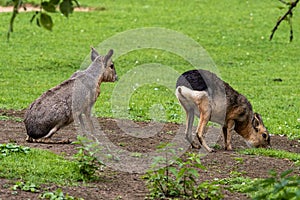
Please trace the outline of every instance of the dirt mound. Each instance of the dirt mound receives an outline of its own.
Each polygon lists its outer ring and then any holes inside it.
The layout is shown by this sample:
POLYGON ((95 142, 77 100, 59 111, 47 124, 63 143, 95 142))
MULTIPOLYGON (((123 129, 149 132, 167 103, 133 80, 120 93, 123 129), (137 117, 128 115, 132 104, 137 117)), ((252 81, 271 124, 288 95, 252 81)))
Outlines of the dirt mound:
MULTIPOLYGON (((258 156, 241 155, 234 151, 225 151, 222 148, 215 153, 208 154, 202 158, 202 164, 207 167, 207 171, 201 173, 201 180, 211 180, 215 178, 225 178, 229 176, 230 172, 235 171, 241 172, 245 176, 253 178, 264 177, 268 177, 268 171, 271 169, 281 172, 290 168, 294 163, 286 159, 281 159, 258 156), (242 158, 243 162, 239 162, 242 158)), ((141 174, 117 171, 106 168, 100 181, 94 182, 87 186, 67 187, 62 188, 64 192, 74 196, 86 199, 144 199, 148 191, 143 180, 141 178, 141 174)), ((163 124, 161 131, 157 134, 149 138, 138 138, 126 135, 119 127, 115 119, 103 118, 98 118, 99 125, 111 141, 125 150, 133 152, 142 152, 154 150, 159 143, 170 141, 174 136, 172 133, 177 131, 181 125, 172 123, 163 124)), ((65 156, 72 156, 76 151, 76 146, 69 144, 44 144, 28 143, 25 141, 26 133, 24 125, 21 120, 24 115, 24 111, 4 110, 0 110, 0 116, 6 116, 7 120, 0 120, 0 143, 14 142, 20 145, 36 148, 46 149, 65 156)), ((37 199, 39 194, 35 194, 21 191, 14 195, 10 187, 15 184, 15 180, 10 180, 0 179, 0 199, 37 199)), ((271 137, 272 148, 281 149, 291 152, 300 153, 299 142, 290 140, 285 137, 276 136, 271 137)), ((60 131, 52 137, 59 139, 68 138, 72 140, 76 140, 76 130, 73 124, 60 131)), ((247 148, 241 137, 235 134, 232 139, 234 149, 238 149, 247 148)), ((225 195, 225 199, 248 199, 245 195, 241 194, 224 191, 225 195)), ((58 187, 54 185, 44 186, 53 192, 58 187)), ((136 122, 140 127, 147 126, 150 123, 140 122, 136 122)), ((221 137, 217 143, 223 148, 223 142, 221 137)), ((189 151, 198 152, 194 149, 189 149, 189 151)), ((218 131, 216 128, 212 131, 218 131)))

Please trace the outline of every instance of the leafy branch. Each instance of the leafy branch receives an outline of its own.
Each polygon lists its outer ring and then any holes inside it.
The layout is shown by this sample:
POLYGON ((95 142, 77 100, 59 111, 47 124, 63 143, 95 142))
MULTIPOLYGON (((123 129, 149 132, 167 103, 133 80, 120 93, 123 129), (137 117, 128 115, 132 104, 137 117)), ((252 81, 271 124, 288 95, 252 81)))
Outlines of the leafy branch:
POLYGON ((171 199, 175 198, 186 199, 198 199, 202 200, 206 199, 215 200, 222 199, 223 196, 220 189, 219 185, 215 182, 204 181, 200 183, 198 180, 200 176, 199 169, 205 170, 205 167, 201 163, 200 159, 201 155, 193 153, 186 153, 185 155, 186 159, 178 158, 176 154, 176 150, 171 148, 173 144, 169 143, 169 144, 162 143, 157 147, 162 154, 165 154, 165 156, 159 156, 155 157, 151 167, 143 177, 146 181, 146 184, 148 188, 150 193, 147 198, 150 199, 171 199))
POLYGON ((293 38, 293 30, 292 23, 293 11, 297 5, 299 1, 299 0, 288 2, 287 2, 283 0, 278 0, 282 3, 288 6, 289 7, 286 13, 282 16, 281 16, 272 30, 272 32, 270 36, 270 39, 271 41, 276 31, 283 20, 285 20, 289 23, 290 27, 290 42, 292 42, 293 38))
POLYGON ((300 189, 299 191, 300 184, 300 180, 299 176, 295 174, 291 176, 291 174, 294 170, 295 169, 290 169, 283 172, 279 175, 278 173, 274 171, 270 171, 270 173, 271 177, 264 179, 260 179, 255 181, 250 187, 245 190, 245 192, 249 193, 253 200, 276 199, 295 199, 295 200, 300 198, 300 189))
MULTIPOLYGON (((31 23, 35 20, 36 20, 36 24, 40 27, 42 27, 50 31, 52 30, 53 26, 53 21, 50 15, 50 13, 56 13, 58 8, 61 13, 66 17, 68 17, 74 11, 74 7, 80 7, 79 2, 76 0, 52 0, 44 1, 46 0, 41 0, 39 7, 40 7, 40 10, 35 12, 30 21, 31 23)), ((16 17, 19 13, 19 11, 22 7, 25 11, 26 10, 26 6, 25 4, 26 2, 22 0, 12 0, 13 4, 13 7, 12 16, 10 20, 9 27, 7 35, 7 40, 9 40, 10 36, 14 29, 13 28, 14 22, 16 17)))

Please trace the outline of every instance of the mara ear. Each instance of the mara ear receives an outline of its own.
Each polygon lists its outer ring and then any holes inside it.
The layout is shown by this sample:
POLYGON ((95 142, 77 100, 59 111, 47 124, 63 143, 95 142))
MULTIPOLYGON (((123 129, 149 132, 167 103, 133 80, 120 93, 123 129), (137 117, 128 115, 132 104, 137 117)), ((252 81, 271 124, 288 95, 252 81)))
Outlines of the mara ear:
POLYGON ((104 60, 105 66, 107 64, 108 60, 112 57, 113 53, 113 51, 111 48, 105 57, 104 56, 104 60))
POLYGON ((94 61, 99 55, 99 53, 97 52, 95 48, 91 47, 91 60, 94 61))
POLYGON ((253 127, 256 131, 257 133, 258 131, 259 124, 260 126, 262 124, 262 120, 261 116, 257 113, 254 113, 254 114, 252 122, 253 127))

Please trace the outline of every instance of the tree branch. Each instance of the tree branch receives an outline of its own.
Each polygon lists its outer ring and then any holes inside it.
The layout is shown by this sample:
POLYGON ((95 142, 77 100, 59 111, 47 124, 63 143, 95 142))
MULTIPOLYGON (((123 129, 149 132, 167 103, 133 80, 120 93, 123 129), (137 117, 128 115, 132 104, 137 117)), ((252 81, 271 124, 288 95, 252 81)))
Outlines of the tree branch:
POLYGON ((10 33, 14 32, 13 31, 13 25, 15 18, 19 12, 19 8, 20 8, 23 2, 21 1, 23 0, 17 0, 19 1, 14 1, 14 5, 13 10, 12 17, 11 17, 8 31, 7 35, 7 39, 8 41, 10 37, 10 33))
POLYGON ((289 8, 287 12, 281 17, 280 18, 277 22, 273 29, 272 28, 272 32, 270 36, 270 39, 271 41, 276 31, 283 20, 288 19, 288 21, 290 25, 290 43, 293 39, 293 34, 292 23, 291 19, 293 14, 293 10, 297 5, 299 1, 300 0, 297 0, 293 2, 288 3, 282 0, 278 0, 281 2, 287 5, 289 5, 289 8))
MULTIPOLYGON (((57 8, 59 8, 59 11, 66 17, 68 17, 73 11, 76 6, 79 7, 80 5, 78 1, 79 0, 40 0, 40 11, 36 11, 32 17, 30 21, 31 23, 35 19, 36 19, 37 25, 51 31, 53 26, 53 22, 50 13, 55 13, 57 8), (74 6, 74 1, 76 5, 74 6)), ((9 26, 7 34, 7 41, 9 41, 10 36, 13 31, 13 27, 15 19, 17 16, 19 12, 19 10, 23 3, 23 0, 11 0, 14 4, 14 6, 11 19, 10 20, 9 26)), ((25 6, 23 6, 25 10, 25 6)))

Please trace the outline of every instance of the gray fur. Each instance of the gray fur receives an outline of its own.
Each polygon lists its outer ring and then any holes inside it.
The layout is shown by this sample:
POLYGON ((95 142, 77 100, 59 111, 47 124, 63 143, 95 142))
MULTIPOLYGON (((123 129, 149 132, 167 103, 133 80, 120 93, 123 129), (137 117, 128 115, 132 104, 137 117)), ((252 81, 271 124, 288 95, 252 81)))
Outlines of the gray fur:
POLYGON ((79 120, 82 128, 85 128, 82 118, 82 114, 86 117, 90 127, 92 123, 90 119, 91 114, 91 110, 100 93, 100 86, 101 82, 113 82, 117 80, 116 72, 111 59, 114 50, 110 50, 106 56, 100 56, 96 50, 92 47, 91 56, 92 63, 86 70, 75 72, 70 78, 44 93, 30 105, 25 114, 24 121, 28 137, 26 140, 30 142, 40 142, 36 139, 44 138, 48 139, 61 128, 70 124, 75 120, 79 120))

